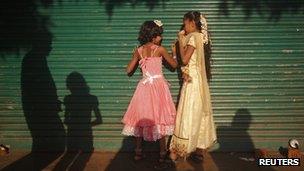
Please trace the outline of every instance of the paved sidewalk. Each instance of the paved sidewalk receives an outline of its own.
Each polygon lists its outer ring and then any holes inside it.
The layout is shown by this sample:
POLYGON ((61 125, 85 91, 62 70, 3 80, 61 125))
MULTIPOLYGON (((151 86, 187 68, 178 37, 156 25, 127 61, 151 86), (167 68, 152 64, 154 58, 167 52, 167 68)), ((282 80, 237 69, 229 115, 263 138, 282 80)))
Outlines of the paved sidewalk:
MULTIPOLYGON (((36 153, 32 154, 25 151, 13 151, 8 155, 0 156, 0 170, 18 170, 22 171, 33 170, 43 170, 47 171, 52 170, 68 170, 75 171, 79 170, 96 171, 101 171, 105 170, 112 171, 145 171, 156 170, 153 169, 158 157, 157 153, 153 152, 146 153, 146 158, 142 161, 134 163, 132 153, 121 153, 97 151, 93 153, 66 153, 62 154, 50 153, 36 153)), ((256 165, 256 161, 251 161, 253 158, 253 154, 249 153, 229 153, 213 152, 207 156, 202 164, 196 164, 190 161, 179 160, 174 167, 165 170, 174 171, 215 171, 234 171, 241 170, 239 171, 272 170, 277 170, 299 171, 304 170, 304 162, 302 159, 300 167, 259 167, 256 165)))

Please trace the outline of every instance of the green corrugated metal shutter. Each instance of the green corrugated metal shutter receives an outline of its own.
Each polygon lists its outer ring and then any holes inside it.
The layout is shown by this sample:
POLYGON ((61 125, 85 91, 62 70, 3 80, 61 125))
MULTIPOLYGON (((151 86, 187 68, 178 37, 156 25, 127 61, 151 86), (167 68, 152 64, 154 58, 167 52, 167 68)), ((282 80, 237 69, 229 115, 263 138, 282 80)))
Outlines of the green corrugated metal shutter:
MULTIPOLYGON (((103 123, 94 127, 85 127, 88 123, 82 115, 74 124, 77 130, 75 135, 68 134, 76 141, 86 137, 86 131, 93 128, 94 147, 98 149, 119 149, 122 145, 123 137, 120 133, 122 128, 121 119, 132 95, 137 83, 141 76, 138 69, 134 77, 128 78, 125 73, 125 68, 131 56, 132 49, 138 44, 136 40, 139 27, 144 20, 160 19, 164 24, 165 31, 163 44, 167 47, 176 38, 176 33, 180 26, 183 14, 190 10, 196 10, 204 12, 207 17, 212 38, 213 48, 213 78, 210 84, 215 121, 217 128, 219 143, 215 148, 222 150, 228 149, 245 150, 262 147, 276 149, 280 146, 286 146, 288 138, 297 138, 303 142, 304 125, 304 30, 303 13, 291 12, 292 6, 274 6, 264 7, 265 4, 239 4, 239 1, 186 1, 178 0, 162 1, 155 5, 140 3, 134 4, 118 2, 101 3, 97 1, 68 1, 56 2, 48 8, 40 8, 41 13, 50 17, 52 24, 49 28, 53 35, 53 48, 47 59, 48 66, 55 83, 59 100, 63 101, 64 97, 69 94, 65 84, 67 75, 74 71, 81 73, 90 88, 90 93, 98 98, 103 123), (259 5, 261 14, 257 14, 259 5)), ((21 52, 18 57, 7 55, 0 60, 0 133, 1 143, 11 144, 12 148, 30 148, 32 144, 32 138, 22 109, 20 83, 22 60, 26 52, 21 52)), ((48 129, 45 125, 52 125, 53 120, 44 117, 36 120, 35 127, 40 133, 37 137, 46 137, 51 136, 56 127, 48 129)), ((165 69, 165 75, 171 84, 172 93, 176 102, 179 85, 176 72, 171 72, 165 69)), ((60 111, 59 116, 63 122, 64 113, 60 111)), ((268 3, 276 5, 276 0, 268 3)))

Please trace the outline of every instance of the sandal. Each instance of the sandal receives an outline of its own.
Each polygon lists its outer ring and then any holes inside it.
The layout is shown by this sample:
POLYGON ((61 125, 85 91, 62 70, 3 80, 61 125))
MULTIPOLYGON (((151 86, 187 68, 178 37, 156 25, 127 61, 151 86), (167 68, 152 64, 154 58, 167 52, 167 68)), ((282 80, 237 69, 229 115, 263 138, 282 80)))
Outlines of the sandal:
POLYGON ((168 160, 167 157, 167 151, 162 151, 164 152, 160 152, 160 157, 158 161, 158 164, 153 167, 157 170, 169 169, 168 168, 172 167, 174 162, 172 160, 168 160))
POLYGON ((143 159, 144 157, 144 155, 142 153, 142 149, 135 149, 135 152, 134 161, 139 161, 143 159))
POLYGON ((203 155, 201 154, 196 153, 192 153, 189 158, 196 163, 202 163, 204 159, 203 155))

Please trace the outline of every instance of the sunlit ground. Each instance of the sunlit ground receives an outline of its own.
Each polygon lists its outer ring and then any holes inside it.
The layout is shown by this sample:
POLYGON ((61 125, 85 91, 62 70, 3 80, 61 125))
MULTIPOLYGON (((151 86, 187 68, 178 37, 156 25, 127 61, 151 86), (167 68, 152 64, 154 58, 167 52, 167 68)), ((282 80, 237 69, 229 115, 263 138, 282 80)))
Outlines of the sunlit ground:
MULTIPOLYGON (((56 159, 46 165, 42 170, 82 170, 82 169, 91 171, 108 170, 153 170, 157 162, 158 154, 153 152, 147 152, 144 160, 137 162, 133 162, 133 153, 119 153, 97 151, 91 154, 78 152, 63 154, 56 159)), ((221 170, 240 170, 244 171, 253 170, 282 170, 299 171, 304 169, 303 156, 301 162, 301 166, 295 167, 261 167, 257 166, 256 161, 253 161, 254 157, 253 153, 228 153, 214 152, 207 155, 203 163, 199 164, 194 163, 190 160, 181 159, 171 168, 165 170, 179 170, 183 171, 185 170, 189 171, 200 170, 212 171, 221 170)), ((35 165, 39 165, 53 155, 52 153, 37 153, 29 157, 30 153, 23 151, 13 151, 8 155, 0 156, 0 169, 19 170, 35 170, 35 165)), ((279 154, 274 153, 278 158, 279 154)))

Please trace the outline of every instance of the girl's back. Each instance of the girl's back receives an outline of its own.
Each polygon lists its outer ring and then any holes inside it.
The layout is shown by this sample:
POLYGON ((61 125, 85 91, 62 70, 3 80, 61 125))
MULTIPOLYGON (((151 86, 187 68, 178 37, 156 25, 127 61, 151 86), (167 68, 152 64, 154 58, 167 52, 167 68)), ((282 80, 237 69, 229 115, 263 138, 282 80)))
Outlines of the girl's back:
POLYGON ((162 75, 162 57, 157 54, 156 52, 159 46, 155 45, 153 45, 149 47, 142 46, 138 48, 138 51, 140 55, 140 62, 139 60, 140 67, 142 70, 144 76, 148 74, 153 75, 157 74, 158 75, 162 75))

